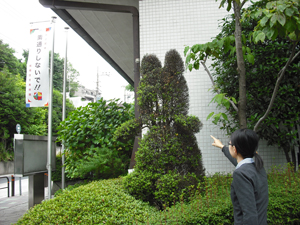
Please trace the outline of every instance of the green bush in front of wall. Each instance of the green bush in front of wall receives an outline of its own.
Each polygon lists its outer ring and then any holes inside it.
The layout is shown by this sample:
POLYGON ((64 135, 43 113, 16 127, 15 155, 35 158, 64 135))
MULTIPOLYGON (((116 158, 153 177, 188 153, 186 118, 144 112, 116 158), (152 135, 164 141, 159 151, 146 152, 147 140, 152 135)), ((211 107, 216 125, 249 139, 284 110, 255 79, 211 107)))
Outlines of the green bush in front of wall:
POLYGON ((196 140, 195 133, 199 132, 202 126, 201 121, 195 116, 188 115, 189 105, 189 95, 187 83, 184 76, 184 64, 180 55, 176 50, 171 50, 166 53, 163 68, 159 59, 154 54, 146 55, 142 58, 141 69, 142 78, 138 88, 138 103, 140 110, 140 117, 137 119, 121 126, 119 129, 125 131, 114 133, 120 139, 125 135, 127 137, 136 135, 139 122, 141 128, 147 128, 148 132, 144 135, 139 144, 139 148, 135 156, 136 164, 134 168, 134 172, 125 178, 125 189, 132 195, 139 199, 149 202, 161 209, 165 205, 169 205, 180 200, 181 195, 187 201, 190 190, 199 183, 204 175, 204 168, 202 164, 202 156, 196 140))

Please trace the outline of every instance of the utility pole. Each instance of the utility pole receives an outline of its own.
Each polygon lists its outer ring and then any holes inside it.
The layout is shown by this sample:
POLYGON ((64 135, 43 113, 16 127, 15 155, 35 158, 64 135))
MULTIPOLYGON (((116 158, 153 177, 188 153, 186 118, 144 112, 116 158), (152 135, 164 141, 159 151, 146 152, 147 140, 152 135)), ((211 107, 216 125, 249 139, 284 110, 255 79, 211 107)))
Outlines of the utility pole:
POLYGON ((96 99, 99 100, 97 99, 99 95, 99 99, 101 94, 100 76, 108 76, 108 77, 110 76, 110 72, 101 72, 99 75, 98 66, 97 68, 97 80, 96 95, 96 99))

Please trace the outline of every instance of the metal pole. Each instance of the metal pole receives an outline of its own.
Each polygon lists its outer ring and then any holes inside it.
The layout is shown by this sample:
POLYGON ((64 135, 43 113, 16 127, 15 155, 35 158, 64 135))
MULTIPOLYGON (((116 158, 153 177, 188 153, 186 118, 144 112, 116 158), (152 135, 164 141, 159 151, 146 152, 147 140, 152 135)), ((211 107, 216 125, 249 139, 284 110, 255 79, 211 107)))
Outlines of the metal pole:
POLYGON ((15 178, 12 174, 11 177, 11 196, 15 196, 15 178))
MULTIPOLYGON (((137 98, 137 89, 139 85, 140 79, 140 53, 139 34, 139 15, 137 14, 133 14, 133 37, 134 57, 134 84, 135 104, 135 118, 138 119, 140 115, 140 113, 137 98)), ((135 165, 136 161, 135 160, 135 153, 137 152, 139 145, 139 139, 141 136, 141 130, 140 133, 135 136, 135 139, 132 153, 131 158, 129 169, 133 169, 135 165)))
POLYGON ((51 158, 52 140, 52 108, 53 108, 52 104, 53 98, 52 100, 53 94, 53 71, 54 63, 53 65, 54 53, 54 49, 55 29, 55 21, 56 17, 52 17, 52 21, 53 39, 51 55, 50 83, 50 93, 49 98, 48 117, 48 153, 48 178, 48 199, 51 199, 51 169, 52 171, 51 162, 51 158))
MULTIPOLYGON (((62 121, 64 121, 66 116, 66 91, 67 73, 67 56, 68 38, 68 31, 69 27, 65 27, 66 35, 66 44, 65 55, 64 68, 64 72, 63 89, 63 106, 62 117, 62 121)), ((62 144, 62 189, 66 188, 65 187, 65 169, 64 165, 65 161, 64 146, 64 141, 62 144)), ((70 93, 70 89, 69 87, 69 91, 70 93)))
POLYGON ((20 197, 22 194, 22 190, 21 181, 21 177, 19 177, 19 193, 20 197))

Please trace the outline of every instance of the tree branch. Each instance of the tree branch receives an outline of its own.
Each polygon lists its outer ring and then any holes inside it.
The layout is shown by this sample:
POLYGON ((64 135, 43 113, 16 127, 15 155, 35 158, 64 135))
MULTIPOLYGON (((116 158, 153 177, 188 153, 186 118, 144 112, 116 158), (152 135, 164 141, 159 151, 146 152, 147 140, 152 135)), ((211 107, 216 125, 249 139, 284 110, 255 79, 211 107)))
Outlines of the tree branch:
POLYGON ((248 0, 244 0, 241 4, 241 9, 242 9, 244 5, 248 0))
POLYGON ((297 42, 296 41, 293 45, 292 52, 289 58, 289 59, 286 64, 280 71, 278 74, 278 76, 272 96, 268 107, 267 110, 263 116, 259 119, 254 128, 254 131, 257 131, 260 125, 266 118, 270 112, 276 97, 279 87, 279 85, 281 81, 282 80, 287 68, 290 64, 300 53, 300 50, 294 57, 295 51, 295 50, 297 42))
MULTIPOLYGON (((216 87, 215 82, 214 82, 211 74, 207 68, 205 64, 205 60, 204 62, 202 61, 200 61, 208 75, 211 81, 214 88, 217 92, 219 95, 220 93, 220 92, 216 87)), ((234 102, 226 97, 227 96, 224 96, 230 103, 237 112, 238 112, 238 109, 234 102)))

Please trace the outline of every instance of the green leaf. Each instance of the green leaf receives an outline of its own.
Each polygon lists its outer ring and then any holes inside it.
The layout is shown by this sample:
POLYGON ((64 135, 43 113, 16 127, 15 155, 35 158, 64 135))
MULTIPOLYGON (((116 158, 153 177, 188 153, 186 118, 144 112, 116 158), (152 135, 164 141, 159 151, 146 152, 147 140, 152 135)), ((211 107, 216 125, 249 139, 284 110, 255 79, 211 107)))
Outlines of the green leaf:
POLYGON ((260 20, 260 26, 264 27, 268 21, 270 19, 266 16, 261 19, 263 20, 260 20))
POLYGON ((297 36, 296 36, 295 32, 293 32, 287 36, 292 40, 296 41, 297 40, 297 36))
POLYGON ((265 38, 265 34, 262 32, 261 32, 256 36, 255 41, 257 44, 259 41, 264 42, 265 38))
POLYGON ((252 64, 254 64, 254 56, 251 54, 247 54, 247 56, 246 56, 248 61, 252 64))
POLYGON ((226 107, 227 111, 230 107, 230 102, 226 99, 224 97, 223 101, 223 105, 226 107))
POLYGON ((286 8, 285 13, 287 16, 291 17, 293 15, 294 11, 292 8, 286 8))
POLYGON ((237 103, 237 102, 235 98, 233 97, 231 97, 231 99, 236 105, 237 103))
POLYGON ((271 17, 270 24, 271 29, 275 24, 276 24, 278 16, 279 15, 275 14, 271 17))
POLYGON ((220 120, 221 114, 222 113, 217 113, 219 114, 215 114, 213 118, 215 119, 212 121, 216 126, 219 120, 220 120))
POLYGON ((282 14, 279 14, 277 19, 279 23, 283 26, 284 26, 286 22, 286 18, 284 14, 280 13, 282 14))
POLYGON ((191 49, 192 52, 195 53, 199 52, 200 48, 200 45, 198 44, 194 45, 193 45, 191 49))
POLYGON ((227 9, 228 12, 231 10, 232 4, 231 5, 232 1, 233 0, 228 0, 228 4, 227 9))
POLYGON ((188 64, 190 62, 191 58, 191 54, 188 54, 186 58, 186 64, 188 64))
POLYGON ((275 32, 275 29, 268 29, 266 33, 266 35, 269 39, 273 39, 272 38, 275 32))
POLYGON ((199 61, 195 61, 194 66, 194 67, 197 71, 199 68, 199 61))
POLYGON ((214 101, 220 105, 221 104, 224 97, 223 98, 223 94, 218 94, 214 97, 214 101))
POLYGON ((293 32, 296 28, 297 27, 294 21, 292 20, 288 20, 285 25, 285 29, 289 32, 293 32))
POLYGON ((248 54, 251 54, 251 49, 248 47, 246 47, 246 50, 248 54))
POLYGON ((189 46, 186 46, 184 50, 184 56, 186 56, 186 54, 189 50, 190 49, 189 46))
POLYGON ((209 120, 214 114, 214 112, 212 112, 207 116, 206 120, 209 120))
POLYGON ((220 4, 219 8, 224 7, 224 5, 226 1, 227 0, 222 0, 220 4))
POLYGON ((226 114, 224 113, 221 114, 223 118, 227 121, 228 121, 228 118, 226 114))
POLYGON ((283 5, 278 5, 277 8, 280 12, 283 12, 287 7, 287 5, 285 4, 281 4, 283 5))
POLYGON ((189 64, 188 67, 191 72, 193 68, 193 64, 189 64))

